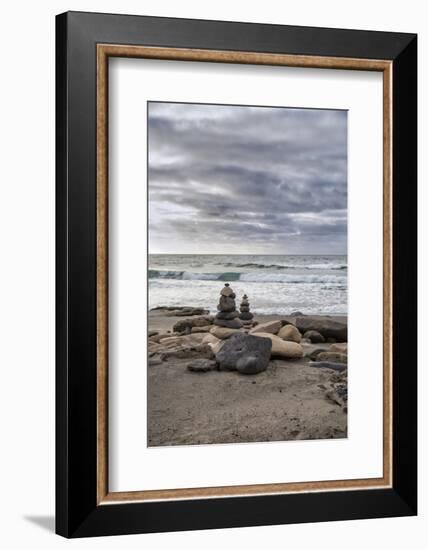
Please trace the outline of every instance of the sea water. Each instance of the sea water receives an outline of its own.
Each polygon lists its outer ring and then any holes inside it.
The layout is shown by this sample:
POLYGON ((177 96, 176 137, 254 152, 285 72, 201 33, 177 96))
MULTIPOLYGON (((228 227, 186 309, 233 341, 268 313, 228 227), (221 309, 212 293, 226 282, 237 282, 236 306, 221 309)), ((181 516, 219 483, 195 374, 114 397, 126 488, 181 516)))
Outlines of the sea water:
POLYGON ((347 315, 347 257, 342 255, 189 255, 154 254, 149 256, 148 280, 149 284, 149 308, 164 306, 186 306, 203 307, 215 313, 220 291, 224 284, 229 281, 237 296, 237 307, 244 293, 248 295, 252 313, 259 314, 288 314, 297 310, 307 314, 347 315))

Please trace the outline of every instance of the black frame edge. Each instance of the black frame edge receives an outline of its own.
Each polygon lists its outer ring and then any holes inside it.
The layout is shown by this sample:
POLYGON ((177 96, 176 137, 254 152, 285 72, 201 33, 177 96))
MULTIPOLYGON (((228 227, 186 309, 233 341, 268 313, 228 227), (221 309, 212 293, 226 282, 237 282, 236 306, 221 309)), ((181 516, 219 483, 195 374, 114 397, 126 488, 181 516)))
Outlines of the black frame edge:
POLYGON ((416 515, 417 511, 416 430, 416 62, 417 37, 413 34, 317 29, 266 25, 72 12, 67 12, 56 17, 56 377, 56 533, 69 538, 120 534, 203 529, 416 515), (95 298, 96 294, 95 199, 96 153, 95 48, 96 42, 196 47, 290 53, 305 53, 309 55, 332 55, 337 38, 348 35, 350 42, 336 43, 337 57, 348 56, 363 48, 361 57, 393 60, 393 143, 394 161, 393 219, 394 331, 393 340, 394 366, 393 391, 395 410, 393 431, 394 443, 394 476, 392 489, 367 490, 140 503, 96 505, 96 352, 95 345, 96 329, 95 298), (369 35, 369 43, 361 39, 369 35))
POLYGON ((393 465, 393 486, 412 510, 417 515, 417 324, 417 36, 414 34, 411 41, 393 62, 393 256, 393 361, 402 368, 394 368, 393 379, 393 465))
POLYGON ((325 492, 316 493, 244 497, 144 503, 109 504, 100 506, 72 533, 72 538, 181 531, 306 523, 317 523, 327 521, 342 521, 356 519, 367 519, 401 517, 414 515, 413 511, 394 489, 370 489, 366 490, 325 492))
POLYGON ((56 414, 55 434, 56 442, 56 458, 55 477, 56 481, 55 510, 55 532, 66 537, 69 533, 68 526, 68 485, 67 481, 68 473, 67 450, 68 452, 67 431, 67 310, 67 188, 67 54, 67 14, 62 14, 56 17, 56 56, 55 60, 56 80, 56 99, 55 103, 56 125, 56 163, 55 167, 56 181, 55 195, 56 209, 56 261, 55 265, 56 273, 56 372, 55 380, 56 394, 55 404, 56 414))
POLYGON ((96 41, 106 43, 144 44, 148 46, 155 46, 263 52, 270 53, 285 53, 293 55, 307 55, 391 60, 396 58, 414 38, 416 34, 380 31, 298 26, 229 21, 161 17, 134 15, 69 11, 67 14, 70 22, 85 38, 90 36, 96 41), (126 36, 126 41, 121 40, 120 36, 126 36))

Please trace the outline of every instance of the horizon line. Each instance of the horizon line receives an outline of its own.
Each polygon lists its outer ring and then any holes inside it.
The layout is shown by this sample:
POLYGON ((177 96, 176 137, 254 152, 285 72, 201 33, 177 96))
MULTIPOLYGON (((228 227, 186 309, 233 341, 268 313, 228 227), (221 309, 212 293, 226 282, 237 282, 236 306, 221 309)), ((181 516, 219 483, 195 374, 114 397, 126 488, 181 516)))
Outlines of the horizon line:
POLYGON ((343 253, 283 253, 279 254, 277 253, 273 254, 243 253, 186 253, 168 252, 164 252, 152 253, 148 252, 148 255, 162 255, 185 256, 194 256, 198 255, 209 256, 348 256, 347 252, 343 253))

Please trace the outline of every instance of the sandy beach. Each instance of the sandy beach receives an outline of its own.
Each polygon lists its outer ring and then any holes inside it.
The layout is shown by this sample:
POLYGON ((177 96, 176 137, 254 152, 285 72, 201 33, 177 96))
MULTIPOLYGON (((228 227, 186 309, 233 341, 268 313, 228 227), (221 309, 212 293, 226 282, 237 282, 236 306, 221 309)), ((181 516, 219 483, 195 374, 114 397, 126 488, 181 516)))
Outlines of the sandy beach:
MULTIPOLYGON (((322 343, 301 342, 304 357, 294 358, 271 357, 266 371, 251 375, 242 374, 237 371, 225 371, 214 368, 204 372, 194 372, 189 369, 200 360, 215 363, 215 354, 206 342, 210 327, 195 327, 184 332, 174 331, 173 327, 187 318, 174 315, 160 308, 149 312, 148 412, 148 446, 186 445, 322 439, 347 437, 347 401, 338 398, 337 388, 347 387, 347 376, 346 365, 340 370, 329 368, 314 368, 314 364, 309 355, 315 351, 335 352, 334 337, 322 343)), ((254 319, 259 325, 280 320, 283 324, 296 323, 296 318, 282 315, 255 315, 254 319)), ((346 326, 346 316, 316 316, 307 318, 321 323, 338 322, 346 326)), ((196 315, 187 319, 193 320, 201 317, 196 315)))

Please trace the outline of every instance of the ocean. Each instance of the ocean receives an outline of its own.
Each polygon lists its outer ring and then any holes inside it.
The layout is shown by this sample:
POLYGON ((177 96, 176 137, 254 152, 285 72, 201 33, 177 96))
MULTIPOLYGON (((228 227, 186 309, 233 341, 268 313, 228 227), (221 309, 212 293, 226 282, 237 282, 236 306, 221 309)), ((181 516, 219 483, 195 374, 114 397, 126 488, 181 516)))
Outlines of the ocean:
POLYGON ((307 314, 322 314, 347 315, 347 256, 339 255, 190 255, 153 254, 149 256, 149 308, 164 306, 186 306, 203 307, 215 313, 220 291, 225 282, 229 282, 236 293, 237 308, 244 293, 248 295, 252 313, 259 314, 287 314, 297 310, 307 314))

